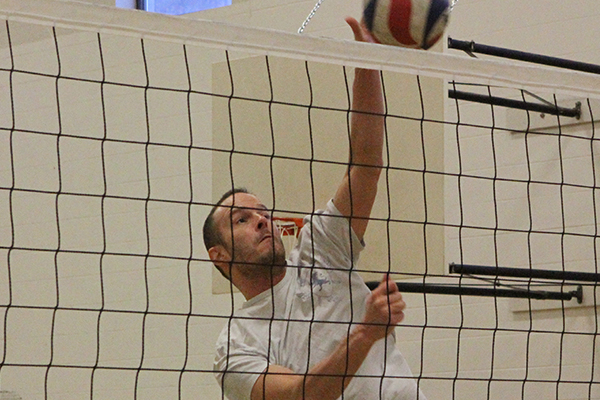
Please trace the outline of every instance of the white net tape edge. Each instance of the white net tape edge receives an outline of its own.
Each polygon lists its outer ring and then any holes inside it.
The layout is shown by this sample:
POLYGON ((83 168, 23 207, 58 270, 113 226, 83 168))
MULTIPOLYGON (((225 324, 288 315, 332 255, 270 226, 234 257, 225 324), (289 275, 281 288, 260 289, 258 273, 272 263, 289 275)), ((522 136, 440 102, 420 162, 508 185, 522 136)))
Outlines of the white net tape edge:
POLYGON ((308 36, 295 33, 253 28, 216 22, 101 6, 69 1, 45 0, 0 0, 0 15, 4 20, 37 23, 72 29, 89 30, 185 44, 191 44, 320 62, 393 71, 484 84, 508 85, 529 90, 551 91, 560 94, 600 98, 600 75, 591 74, 529 64, 504 61, 475 59, 461 55, 406 49, 396 47, 358 43, 352 41, 308 36))

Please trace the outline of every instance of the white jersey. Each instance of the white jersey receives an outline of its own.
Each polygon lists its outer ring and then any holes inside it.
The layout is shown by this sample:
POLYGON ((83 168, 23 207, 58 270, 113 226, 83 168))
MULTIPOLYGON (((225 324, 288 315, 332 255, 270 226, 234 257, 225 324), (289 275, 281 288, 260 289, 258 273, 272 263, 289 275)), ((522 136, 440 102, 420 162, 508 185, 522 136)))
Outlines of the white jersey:
MULTIPOLYGON (((307 373, 310 368, 332 353, 341 341, 345 340, 353 323, 361 323, 365 312, 365 302, 370 292, 359 275, 352 271, 364 246, 351 229, 347 218, 343 218, 330 200, 326 210, 307 217, 296 246, 290 253, 287 261, 288 265, 284 279, 271 289, 247 301, 223 330, 218 340, 214 367, 225 394, 230 400, 249 400, 252 388, 260 374, 271 364, 282 366, 300 374, 307 373)), ((395 337, 391 335, 376 343, 344 392, 343 399, 351 400, 427 400, 418 390, 406 361, 395 346, 395 337)))

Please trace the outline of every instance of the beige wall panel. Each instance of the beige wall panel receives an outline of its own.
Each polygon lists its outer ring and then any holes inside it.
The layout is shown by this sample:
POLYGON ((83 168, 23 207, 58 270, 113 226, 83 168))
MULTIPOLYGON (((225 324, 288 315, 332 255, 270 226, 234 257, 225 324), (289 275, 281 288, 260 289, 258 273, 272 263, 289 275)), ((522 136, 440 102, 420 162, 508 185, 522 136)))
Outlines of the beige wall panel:
MULTIPOLYGON (((213 153, 213 201, 217 201, 222 194, 233 187, 242 186, 254 193, 279 215, 299 217, 322 208, 333 195, 344 174, 348 151, 348 111, 353 75, 352 69, 313 63, 270 57, 267 63, 263 56, 232 60, 229 67, 224 63, 216 63, 213 69, 214 91, 224 97, 213 97, 213 146, 220 151, 213 153), (266 102, 272 97, 274 103, 266 102)), ((382 175, 378 197, 372 214, 373 220, 365 238, 367 246, 358 269, 379 273, 365 273, 365 279, 378 279, 381 272, 389 270, 405 274, 442 273, 444 269, 444 244, 443 229, 433 224, 424 229, 425 220, 443 223, 443 179, 434 174, 422 172, 426 166, 428 170, 439 171, 443 170, 443 125, 439 123, 443 114, 441 92, 444 84, 439 80, 385 73, 386 105, 389 115, 386 131, 386 168, 382 175), (422 123, 420 92, 431 122, 422 123)), ((215 293, 228 292, 231 286, 217 273, 213 273, 215 293)))

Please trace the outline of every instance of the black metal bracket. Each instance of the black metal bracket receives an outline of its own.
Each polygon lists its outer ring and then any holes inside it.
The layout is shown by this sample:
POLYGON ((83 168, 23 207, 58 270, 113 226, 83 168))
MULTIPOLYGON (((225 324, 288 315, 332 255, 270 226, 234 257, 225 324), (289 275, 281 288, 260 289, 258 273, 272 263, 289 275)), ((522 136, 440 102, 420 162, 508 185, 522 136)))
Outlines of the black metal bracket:
POLYGON ((580 101, 576 103, 574 108, 568 108, 545 104, 521 101, 499 97, 466 92, 449 89, 448 94, 449 98, 499 106, 535 112, 552 115, 556 115, 573 118, 580 119, 582 110, 580 101))
MULTIPOLYGON (((596 273, 563 271, 536 269, 497 267, 459 264, 452 263, 448 266, 450 274, 457 274, 471 278, 482 279, 477 276, 486 276, 493 277, 494 281, 488 282, 492 287, 483 287, 476 285, 462 283, 456 284, 434 284, 396 281, 400 292, 424 293, 452 295, 516 298, 525 298, 543 300, 560 300, 569 301, 575 298, 580 305, 583 301, 583 286, 576 282, 591 282, 596 283, 600 282, 600 274, 596 273), (500 285, 498 278, 514 278, 556 280, 561 282, 561 286, 573 286, 577 285, 575 290, 567 291, 551 291, 532 289, 530 284, 517 287, 513 284, 508 289, 499 287, 508 285, 500 285)), ((365 283, 372 290, 378 286, 379 282, 374 281, 365 283)))
MULTIPOLYGON (((481 276, 490 276, 496 279, 508 277, 515 278, 534 279, 555 280, 560 281, 562 285, 569 284, 565 282, 592 282, 596 283, 600 281, 600 274, 583 272, 562 271, 537 269, 499 267, 459 264, 451 263, 448 270, 452 274, 466 275, 470 277, 481 276)), ((580 283, 575 291, 567 292, 572 294, 577 300, 580 305, 583 301, 583 289, 580 283)))
POLYGON ((482 275, 500 277, 507 277, 532 278, 552 280, 580 282, 592 282, 596 283, 600 282, 600 274, 596 273, 578 272, 520 268, 497 267, 487 266, 471 265, 450 263, 449 270, 450 274, 477 275, 482 275))
POLYGON ((448 38, 448 48, 453 49, 461 50, 472 56, 477 53, 539 64, 561 68, 596 74, 600 74, 600 65, 586 63, 543 55, 525 52, 493 46, 478 44, 473 41, 464 41, 448 38))
MULTIPOLYGON (((565 59, 520 51, 504 48, 479 44, 472 41, 465 41, 448 38, 448 48, 455 49, 463 51, 472 57, 476 57, 476 53, 494 56, 549 66, 567 69, 596 74, 600 74, 600 65, 586 63, 565 59)), ((551 115, 557 115, 580 119, 581 117, 581 104, 576 103, 574 108, 568 108, 560 107, 549 104, 540 104, 477 94, 450 90, 449 95, 450 98, 525 110, 538 112, 551 115)))
MULTIPOLYGON (((508 289, 475 287, 468 285, 454 285, 434 284, 407 282, 400 281, 396 283, 400 292, 421 293, 448 295, 477 296, 482 297, 524 298, 543 300, 560 300, 569 301, 576 297, 578 303, 582 303, 583 299, 583 290, 580 284, 575 291, 561 292, 521 289, 508 289)), ((378 286, 380 282, 374 281, 370 281, 365 283, 371 291, 378 286)))

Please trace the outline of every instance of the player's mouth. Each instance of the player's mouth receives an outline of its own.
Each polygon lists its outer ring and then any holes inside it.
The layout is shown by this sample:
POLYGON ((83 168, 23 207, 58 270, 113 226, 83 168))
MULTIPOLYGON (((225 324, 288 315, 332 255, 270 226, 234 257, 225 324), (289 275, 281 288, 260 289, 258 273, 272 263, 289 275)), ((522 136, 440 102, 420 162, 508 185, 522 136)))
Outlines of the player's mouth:
POLYGON ((259 243, 261 243, 266 240, 268 240, 272 238, 272 235, 268 234, 264 236, 259 240, 259 243))

